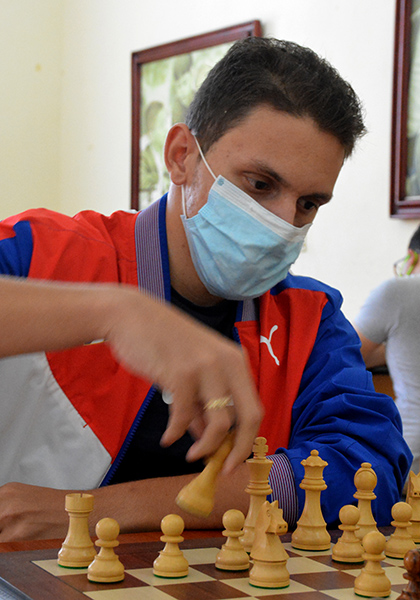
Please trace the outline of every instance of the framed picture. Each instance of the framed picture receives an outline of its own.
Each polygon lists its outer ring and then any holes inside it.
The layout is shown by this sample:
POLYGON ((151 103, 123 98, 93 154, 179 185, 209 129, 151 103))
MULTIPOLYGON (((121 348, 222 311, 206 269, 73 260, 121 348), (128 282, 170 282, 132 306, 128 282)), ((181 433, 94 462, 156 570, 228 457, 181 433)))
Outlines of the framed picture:
POLYGON ((396 0, 396 7, 393 110, 392 137, 391 190, 390 213, 392 217, 408 219, 420 219, 420 0, 396 0))
POLYGON ((248 36, 261 36, 261 25, 257 20, 136 52, 132 53, 132 155, 131 208, 138 210, 147 206, 166 192, 169 187, 169 176, 164 165, 163 150, 167 132, 174 123, 184 121, 186 111, 196 91, 210 70, 218 60, 222 58, 234 41, 248 36))

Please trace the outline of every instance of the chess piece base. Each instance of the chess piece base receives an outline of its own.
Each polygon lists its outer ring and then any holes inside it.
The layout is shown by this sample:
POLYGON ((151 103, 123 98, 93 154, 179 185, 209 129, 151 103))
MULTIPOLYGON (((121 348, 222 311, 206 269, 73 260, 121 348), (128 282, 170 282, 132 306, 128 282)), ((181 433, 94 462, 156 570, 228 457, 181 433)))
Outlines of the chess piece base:
POLYGON ((189 571, 188 562, 182 554, 179 556, 167 556, 160 554, 153 563, 153 574, 159 577, 170 578, 177 578, 186 577, 189 571))
POLYGON ((259 560, 254 562, 254 564, 250 572, 249 582, 253 587, 268 588, 283 588, 290 585, 290 576, 285 563, 281 563, 264 561, 259 560))
POLYGON ((104 559, 99 557, 99 554, 89 566, 87 576, 88 580, 92 582, 103 583, 114 583, 123 581, 125 577, 124 566, 115 556, 111 559, 104 559))
POLYGON ((314 527, 298 526, 298 528, 292 533, 291 547, 302 550, 321 551, 329 550, 331 546, 331 537, 326 529, 326 525, 318 528, 314 527))
POLYGON ((99 576, 89 576, 88 574, 88 580, 93 583, 116 583, 120 582, 124 580, 124 573, 121 577, 121 575, 112 577, 108 576, 101 577, 99 576))
POLYGON ((375 575, 362 572, 362 574, 357 577, 355 581, 354 591, 356 595, 373 598, 380 597, 380 598, 389 596, 391 592, 391 588, 389 580, 383 575, 375 575))
POLYGON ((64 545, 59 552, 57 561, 60 566, 68 568, 84 568, 88 567, 97 554, 93 545, 86 548, 66 548, 64 545))

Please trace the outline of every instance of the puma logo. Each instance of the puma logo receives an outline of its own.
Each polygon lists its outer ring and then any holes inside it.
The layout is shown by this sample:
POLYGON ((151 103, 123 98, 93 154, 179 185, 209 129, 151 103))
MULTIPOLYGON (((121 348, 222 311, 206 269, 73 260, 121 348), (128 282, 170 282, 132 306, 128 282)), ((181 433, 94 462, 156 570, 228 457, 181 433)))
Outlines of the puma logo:
POLYGON ((272 336, 274 333, 278 328, 278 327, 279 326, 275 325, 271 328, 269 336, 267 339, 266 337, 261 335, 260 338, 260 343, 265 343, 271 356, 272 356, 277 366, 279 366, 279 361, 275 354, 274 353, 272 348, 271 343, 272 336))

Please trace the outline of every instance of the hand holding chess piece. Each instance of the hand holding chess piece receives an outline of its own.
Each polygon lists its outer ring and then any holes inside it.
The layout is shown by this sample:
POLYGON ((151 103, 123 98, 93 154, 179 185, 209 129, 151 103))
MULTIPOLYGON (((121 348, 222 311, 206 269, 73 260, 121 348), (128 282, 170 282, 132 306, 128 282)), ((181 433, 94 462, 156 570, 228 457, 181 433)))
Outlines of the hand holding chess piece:
POLYGON ((176 499, 177 505, 182 509, 191 514, 203 517, 209 516, 214 506, 214 502, 217 478, 221 470, 226 459, 233 447, 234 435, 232 431, 226 438, 218 450, 209 458, 203 471, 188 484, 181 489, 176 499))
POLYGON ((124 567, 115 553, 113 549, 119 545, 117 538, 120 532, 120 528, 116 520, 109 518, 103 518, 96 524, 96 534, 99 538, 95 543, 100 549, 99 553, 88 567, 88 580, 93 582, 104 583, 112 583, 124 580, 124 567))

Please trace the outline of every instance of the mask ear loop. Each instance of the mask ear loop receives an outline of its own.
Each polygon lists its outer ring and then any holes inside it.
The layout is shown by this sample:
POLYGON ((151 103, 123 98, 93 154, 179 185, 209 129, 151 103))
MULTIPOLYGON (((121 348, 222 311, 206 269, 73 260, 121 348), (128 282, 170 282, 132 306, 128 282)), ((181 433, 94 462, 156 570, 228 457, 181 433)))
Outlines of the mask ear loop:
POLYGON ((208 170, 215 180, 217 179, 217 178, 212 170, 209 165, 203 153, 199 143, 195 135, 193 135, 194 138, 196 143, 201 157, 204 163, 208 170))
POLYGON ((181 187, 182 201, 182 205, 183 215, 186 219, 187 218, 186 211, 185 196, 184 185, 182 185, 181 187))
MULTIPOLYGON (((208 170, 215 180, 217 179, 217 178, 212 170, 209 165, 203 153, 199 143, 195 135, 193 135, 194 139, 196 143, 201 157, 204 163, 208 170)), ((186 214, 186 208, 185 193, 184 186, 183 184, 181 189, 182 195, 182 206, 183 214, 185 218, 188 218, 186 214)))

